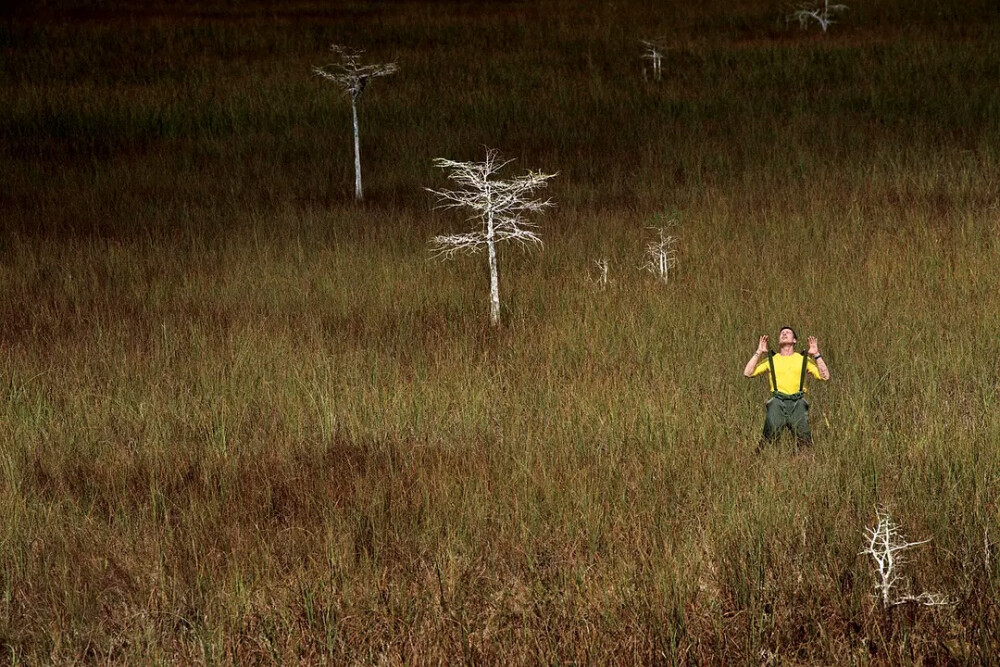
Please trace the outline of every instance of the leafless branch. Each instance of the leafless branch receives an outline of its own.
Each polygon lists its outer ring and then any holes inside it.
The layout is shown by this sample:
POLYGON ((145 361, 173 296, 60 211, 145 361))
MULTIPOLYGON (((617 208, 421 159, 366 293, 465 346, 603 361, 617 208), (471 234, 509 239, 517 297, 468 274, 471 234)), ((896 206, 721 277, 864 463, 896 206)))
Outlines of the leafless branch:
POLYGON ((797 20, 803 29, 807 28, 811 20, 815 20, 820 25, 822 32, 826 32, 829 26, 836 22, 832 15, 848 10, 848 6, 841 4, 830 4, 829 0, 823 0, 823 6, 815 6, 803 5, 787 17, 788 21, 797 20))
POLYGON ((937 606, 950 604, 947 598, 941 594, 924 592, 917 595, 906 593, 897 596, 894 591, 903 580, 899 569, 907 562, 903 552, 913 547, 928 543, 930 539, 913 542, 907 541, 901 533, 900 527, 891 518, 887 510, 876 507, 876 522, 874 526, 866 529, 866 548, 860 553, 869 555, 873 559, 878 579, 876 587, 884 608, 912 602, 927 606, 937 606))
POLYGON ((665 44, 666 40, 661 37, 649 39, 643 39, 639 41, 646 47, 643 58, 651 61, 652 67, 652 76, 655 81, 661 81, 662 61, 666 48, 665 44))
POLYGON ((610 283, 609 276, 609 270, 610 266, 608 258, 601 258, 593 261, 597 269, 597 277, 592 279, 599 287, 602 290, 606 289, 610 283))
POLYGON ((657 232, 658 239, 647 244, 646 251, 647 262, 640 267, 653 273, 659 281, 665 283, 669 281, 670 271, 676 268, 678 262, 676 246, 680 238, 668 234, 669 229, 674 225, 675 221, 670 221, 667 226, 648 228, 657 232))
POLYGON ((339 61, 319 67, 313 68, 313 72, 321 77, 336 83, 347 92, 354 100, 361 95, 369 79, 390 75, 398 71, 397 63, 363 64, 361 58, 363 51, 349 49, 339 45, 333 45, 330 50, 341 57, 339 61))
POLYGON ((983 540, 984 562, 985 567, 988 572, 991 568, 991 544, 988 532, 988 527, 984 527, 983 532, 983 540))
POLYGON ((442 235, 433 237, 430 241, 432 252, 434 256, 449 257, 464 252, 471 253, 475 253, 483 249, 484 246, 480 243, 479 235, 475 233, 468 233, 466 234, 442 235))

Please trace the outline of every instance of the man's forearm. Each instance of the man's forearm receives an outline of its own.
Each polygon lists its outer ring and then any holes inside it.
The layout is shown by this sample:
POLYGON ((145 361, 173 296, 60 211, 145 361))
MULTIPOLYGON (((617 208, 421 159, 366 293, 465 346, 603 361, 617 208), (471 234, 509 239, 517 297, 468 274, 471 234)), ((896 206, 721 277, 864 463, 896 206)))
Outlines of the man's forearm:
POLYGON ((830 373, 828 368, 824 360, 821 355, 817 355, 814 359, 821 377, 825 381, 830 379, 830 373))
POLYGON ((760 356, 761 356, 759 352, 755 352, 754 354, 748 362, 744 370, 744 376, 750 378, 752 374, 756 367, 759 362, 760 356))

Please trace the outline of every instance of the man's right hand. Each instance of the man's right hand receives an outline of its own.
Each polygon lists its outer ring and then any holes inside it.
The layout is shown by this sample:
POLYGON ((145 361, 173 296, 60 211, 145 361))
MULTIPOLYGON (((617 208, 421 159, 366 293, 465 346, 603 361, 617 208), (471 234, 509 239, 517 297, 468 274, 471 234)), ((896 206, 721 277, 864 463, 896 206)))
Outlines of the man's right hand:
POLYGON ((764 355, 767 351, 768 347, 769 335, 764 335, 760 337, 759 344, 757 350, 757 355, 764 355))

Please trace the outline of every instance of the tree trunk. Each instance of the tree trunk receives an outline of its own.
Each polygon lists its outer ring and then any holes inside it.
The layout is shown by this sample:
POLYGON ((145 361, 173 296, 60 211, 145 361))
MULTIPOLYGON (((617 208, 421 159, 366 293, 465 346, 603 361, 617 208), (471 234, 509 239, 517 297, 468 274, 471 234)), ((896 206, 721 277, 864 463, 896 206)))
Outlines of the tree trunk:
POLYGON ((356 201, 363 201, 361 171, 359 137, 359 128, 357 108, 357 98, 352 96, 353 132, 354 143, 355 173, 355 197, 356 201))
POLYGON ((487 238, 490 278, 491 322, 492 326, 498 326, 500 322, 500 307, 498 283, 498 265, 497 256, 494 238, 493 217, 492 211, 487 211, 487 238))

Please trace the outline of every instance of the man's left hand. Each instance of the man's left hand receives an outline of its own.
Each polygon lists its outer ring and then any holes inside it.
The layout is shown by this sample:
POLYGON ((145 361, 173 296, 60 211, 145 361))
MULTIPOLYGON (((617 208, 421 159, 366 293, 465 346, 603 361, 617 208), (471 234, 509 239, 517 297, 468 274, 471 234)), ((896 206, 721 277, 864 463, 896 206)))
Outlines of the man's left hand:
POLYGON ((808 350, 808 354, 814 357, 819 354, 818 339, 814 336, 808 336, 808 343, 809 345, 808 350))

